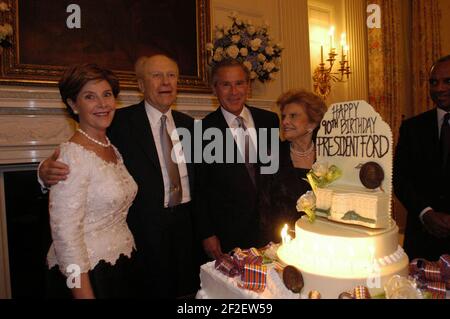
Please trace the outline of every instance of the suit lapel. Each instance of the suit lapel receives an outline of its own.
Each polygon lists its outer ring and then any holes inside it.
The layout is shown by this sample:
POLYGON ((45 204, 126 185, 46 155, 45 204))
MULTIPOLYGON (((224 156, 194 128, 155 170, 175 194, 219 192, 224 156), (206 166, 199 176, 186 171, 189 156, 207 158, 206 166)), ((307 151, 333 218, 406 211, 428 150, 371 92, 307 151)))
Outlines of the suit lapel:
POLYGON ((141 146, 144 152, 148 157, 154 166, 161 172, 161 169, 158 156, 157 151, 149 121, 145 110, 145 106, 144 102, 141 102, 137 110, 133 115, 131 119, 133 128, 136 132, 137 143, 141 146))

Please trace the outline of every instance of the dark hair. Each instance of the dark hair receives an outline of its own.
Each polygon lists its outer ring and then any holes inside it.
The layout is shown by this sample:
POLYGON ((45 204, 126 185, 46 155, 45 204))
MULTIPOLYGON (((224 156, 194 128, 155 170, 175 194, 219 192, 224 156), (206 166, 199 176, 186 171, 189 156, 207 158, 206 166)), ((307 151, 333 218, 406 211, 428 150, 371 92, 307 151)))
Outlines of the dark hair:
POLYGON ((435 62, 430 69, 430 75, 433 70, 438 64, 450 61, 450 55, 448 55, 443 57, 442 57, 435 62))
POLYGON ((287 104, 296 103, 304 105, 304 109, 307 115, 310 122, 318 125, 327 111, 327 107, 323 99, 317 95, 309 91, 302 89, 298 89, 294 90, 291 90, 282 94, 278 99, 277 104, 281 111, 282 111, 287 104))
POLYGON ((59 82, 59 89, 62 100, 66 106, 68 111, 72 118, 78 122, 78 115, 76 115, 68 103, 68 99, 69 99, 75 102, 80 91, 87 82, 94 80, 106 80, 110 85, 115 99, 119 95, 120 89, 119 81, 116 75, 112 71, 94 64, 84 63, 71 66, 64 73, 59 82))
POLYGON ((212 86, 216 86, 217 82, 217 75, 220 69, 230 67, 240 67, 244 72, 246 76, 246 81, 250 81, 250 70, 241 62, 235 59, 225 59, 221 61, 214 64, 211 69, 211 74, 212 86))

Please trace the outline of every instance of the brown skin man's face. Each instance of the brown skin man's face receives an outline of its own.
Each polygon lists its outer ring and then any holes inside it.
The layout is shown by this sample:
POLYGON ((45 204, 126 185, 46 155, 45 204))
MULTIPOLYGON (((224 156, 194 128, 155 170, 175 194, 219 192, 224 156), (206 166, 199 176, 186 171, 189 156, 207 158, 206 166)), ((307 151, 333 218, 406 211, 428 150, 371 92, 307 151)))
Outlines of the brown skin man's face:
POLYGON ((450 113, 450 61, 437 64, 433 69, 430 76, 430 96, 437 106, 446 111, 450 113))

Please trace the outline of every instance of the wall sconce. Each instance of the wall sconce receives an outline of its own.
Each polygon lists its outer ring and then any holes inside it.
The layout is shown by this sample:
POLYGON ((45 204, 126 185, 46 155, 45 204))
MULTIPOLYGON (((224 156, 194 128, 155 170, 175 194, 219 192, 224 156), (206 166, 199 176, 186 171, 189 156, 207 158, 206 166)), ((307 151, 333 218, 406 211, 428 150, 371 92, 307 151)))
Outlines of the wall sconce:
POLYGON ((346 34, 342 32, 341 39, 341 55, 339 63, 339 68, 337 71, 333 71, 334 65, 339 55, 336 51, 334 44, 334 38, 335 26, 331 27, 329 34, 330 36, 330 50, 328 54, 328 58, 326 61, 328 65, 324 62, 324 44, 321 45, 321 62, 316 68, 313 75, 314 87, 314 92, 326 100, 331 91, 331 82, 346 82, 351 74, 348 58, 349 47, 346 42, 346 34))

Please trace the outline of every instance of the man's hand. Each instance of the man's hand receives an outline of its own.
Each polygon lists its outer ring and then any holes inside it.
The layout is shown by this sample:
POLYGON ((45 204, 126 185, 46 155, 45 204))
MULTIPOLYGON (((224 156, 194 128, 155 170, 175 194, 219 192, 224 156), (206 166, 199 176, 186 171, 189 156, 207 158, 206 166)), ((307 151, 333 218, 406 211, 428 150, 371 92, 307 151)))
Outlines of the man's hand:
POLYGON ((56 185, 59 181, 67 179, 67 175, 69 174, 69 167, 65 164, 56 160, 59 158, 60 151, 58 147, 54 152, 51 157, 47 158, 41 165, 38 173, 40 178, 46 187, 49 187, 53 185, 56 185))
POLYGON ((424 226, 429 233, 434 236, 438 238, 446 238, 450 236, 450 214, 439 212, 433 211, 435 210, 430 210, 425 213, 423 217, 424 226))
POLYGON ((204 250, 208 256, 209 256, 214 259, 217 259, 223 255, 222 250, 221 252, 221 247, 219 238, 216 236, 211 236, 211 237, 204 239, 202 243, 203 245, 204 250))

